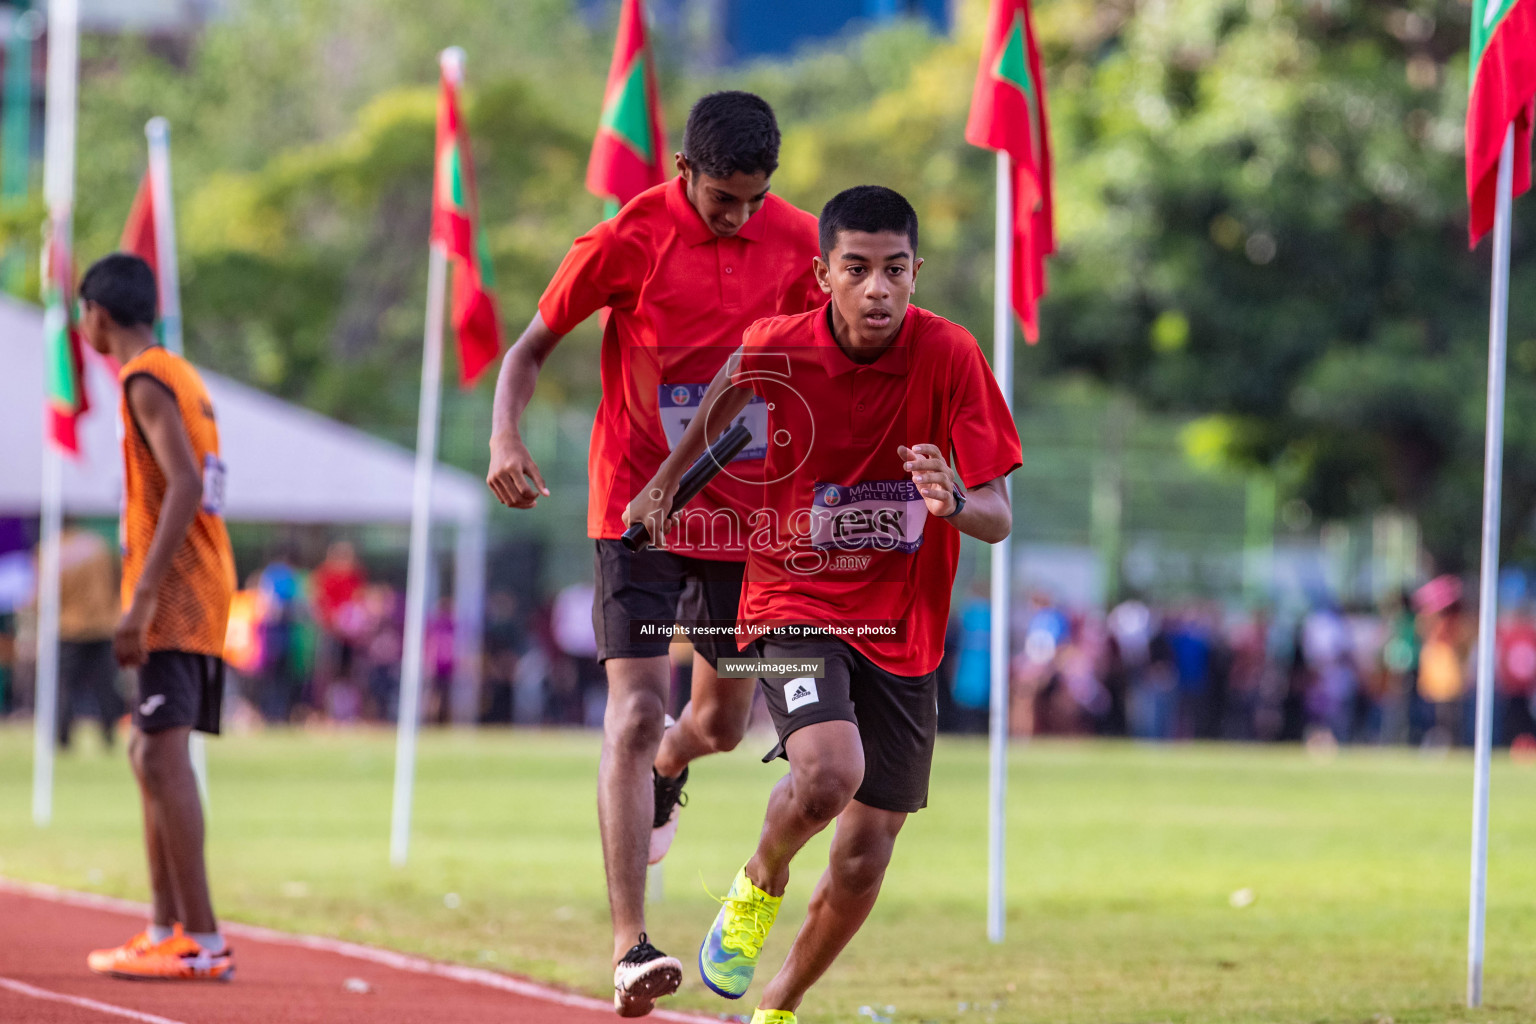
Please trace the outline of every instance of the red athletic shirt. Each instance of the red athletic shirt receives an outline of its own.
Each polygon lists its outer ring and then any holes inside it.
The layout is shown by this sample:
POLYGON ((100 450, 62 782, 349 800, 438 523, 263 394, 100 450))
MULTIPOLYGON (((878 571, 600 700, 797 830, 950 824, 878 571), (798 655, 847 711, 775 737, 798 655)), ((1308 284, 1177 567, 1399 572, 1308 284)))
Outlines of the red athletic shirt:
POLYGON ((855 364, 834 341, 825 306, 812 312, 760 321, 746 333, 740 370, 732 380, 768 400, 770 444, 760 513, 755 519, 739 614, 744 645, 770 627, 799 625, 827 628, 892 674, 921 676, 939 667, 961 535, 952 524, 930 515, 896 448, 924 443, 938 446, 968 489, 1004 476, 1022 464, 1017 428, 977 342, 965 329, 921 308, 909 307, 895 342, 871 364, 855 364))
MULTIPOLYGON (((818 250, 816 218, 772 194, 733 238, 718 238, 687 199, 682 177, 643 192, 610 219, 576 240, 539 302, 541 317, 554 332, 565 335, 598 309, 610 308, 600 353, 602 394, 593 429, 589 460, 590 487, 587 533, 594 538, 620 538, 623 509, 651 478, 678 439, 720 366, 739 347, 744 330, 761 317, 801 312, 824 302, 811 265, 818 250)), ((752 445, 686 508, 681 528, 669 534, 666 546, 677 553, 718 560, 743 560, 747 519, 761 490, 766 408, 757 402, 743 415, 756 436, 752 445)))

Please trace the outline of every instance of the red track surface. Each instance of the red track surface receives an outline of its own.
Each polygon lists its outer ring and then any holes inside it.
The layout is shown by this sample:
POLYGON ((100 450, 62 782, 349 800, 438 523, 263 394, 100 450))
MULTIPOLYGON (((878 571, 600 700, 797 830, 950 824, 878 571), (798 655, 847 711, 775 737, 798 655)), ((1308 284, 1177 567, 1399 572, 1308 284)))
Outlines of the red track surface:
MULTIPOLYGON (((607 1003, 551 989, 514 976, 435 962, 374 948, 226 923, 225 934, 235 952, 238 974, 232 983, 163 983, 122 981, 90 974, 84 963, 89 948, 117 943, 143 927, 146 909, 135 904, 0 880, 0 1022, 7 1024, 258 1024, 614 1024, 618 1020, 607 1003), (367 984, 368 992, 349 991, 351 978, 367 984)), ((695 1024, 712 1018, 658 1010, 648 1019, 695 1024)))

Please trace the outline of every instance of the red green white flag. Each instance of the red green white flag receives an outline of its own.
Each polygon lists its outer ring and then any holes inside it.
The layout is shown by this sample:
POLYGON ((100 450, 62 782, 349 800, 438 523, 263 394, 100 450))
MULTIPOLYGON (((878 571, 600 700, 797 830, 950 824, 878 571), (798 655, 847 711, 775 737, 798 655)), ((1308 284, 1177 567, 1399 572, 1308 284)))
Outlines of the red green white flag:
POLYGON ((141 257, 159 277, 158 262, 153 191, 150 173, 146 171, 137 190, 119 245, 120 250, 141 257))
POLYGON ((90 408, 84 384, 83 347, 74 320, 73 264, 69 240, 69 215, 67 211, 54 217, 43 255, 44 342, 46 351, 47 425, 49 440, 62 451, 78 457, 80 451, 77 426, 79 418, 90 408))
MULTIPOLYGON (((159 288, 160 270, 155 219, 154 193, 151 174, 146 170, 134 198, 119 244, 120 251, 136 255, 146 262, 157 278, 157 294, 163 295, 159 288)), ((165 322, 163 318, 156 318, 155 333, 161 344, 165 344, 165 322)), ((106 356, 109 365, 115 366, 115 361, 106 356)))
POLYGON ((479 226, 477 194, 467 131, 461 115, 458 86, 445 69, 441 81, 437 122, 432 241, 445 247, 452 271, 451 318, 458 341, 461 386, 469 387, 501 350, 501 328, 492 292, 494 281, 486 236, 479 226))
POLYGON ((586 178, 586 189, 602 198, 611 199, 621 206, 640 193, 669 179, 665 158, 665 137, 655 77, 654 61, 648 41, 642 0, 623 0, 614 53, 610 67, 599 127, 592 147, 586 178))
POLYGON ((1055 251, 1049 134, 1044 79, 1027 0, 992 0, 965 136, 975 146, 1009 154, 1012 169, 1014 222, 1011 303, 1029 342, 1038 341, 1038 303, 1045 291, 1044 258, 1055 251))
POLYGON ((1472 247, 1493 227, 1498 166, 1507 129, 1514 124, 1513 196, 1517 196, 1530 189, 1533 100, 1536 95, 1536 0, 1474 0, 1471 25, 1470 93, 1466 127, 1467 188, 1470 208, 1469 241, 1472 247))

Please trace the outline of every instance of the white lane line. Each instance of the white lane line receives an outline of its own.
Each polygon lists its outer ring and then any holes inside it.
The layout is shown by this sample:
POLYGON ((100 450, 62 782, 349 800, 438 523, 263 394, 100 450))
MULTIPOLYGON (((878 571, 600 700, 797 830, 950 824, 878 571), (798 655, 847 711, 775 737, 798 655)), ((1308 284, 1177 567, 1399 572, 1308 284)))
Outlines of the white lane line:
MULTIPOLYGON (((225 921, 220 923, 225 934, 257 941, 330 953, 411 973, 424 974, 491 988, 558 1005, 611 1013, 612 1002, 566 992, 528 980, 479 968, 439 962, 412 955, 321 936, 287 933, 252 925, 225 921)), ((0 892, 9 892, 73 906, 144 916, 150 912, 149 905, 111 897, 0 877, 0 892)), ((648 1015, 651 1019, 670 1021, 680 1024, 719 1024, 721 1018, 657 1008, 648 1015)))
POLYGON ((0 987, 22 995, 43 1000, 63 1003, 147 1024, 184 1024, 162 1016, 142 1012, 97 1001, 92 999, 63 994, 39 988, 10 978, 0 977, 0 987))

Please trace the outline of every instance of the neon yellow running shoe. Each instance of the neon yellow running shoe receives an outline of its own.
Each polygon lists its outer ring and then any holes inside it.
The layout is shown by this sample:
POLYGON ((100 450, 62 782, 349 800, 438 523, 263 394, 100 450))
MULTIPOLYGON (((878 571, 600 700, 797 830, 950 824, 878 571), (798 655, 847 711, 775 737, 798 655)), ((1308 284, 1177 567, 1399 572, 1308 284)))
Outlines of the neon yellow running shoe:
POLYGON ((783 897, 771 896, 750 881, 742 868, 739 872, 700 948, 698 960, 702 979, 711 990, 728 999, 741 999, 750 986, 763 945, 777 915, 783 897))
POLYGON ((756 1008, 750 1024, 797 1024, 796 1015, 791 1011, 756 1008))

